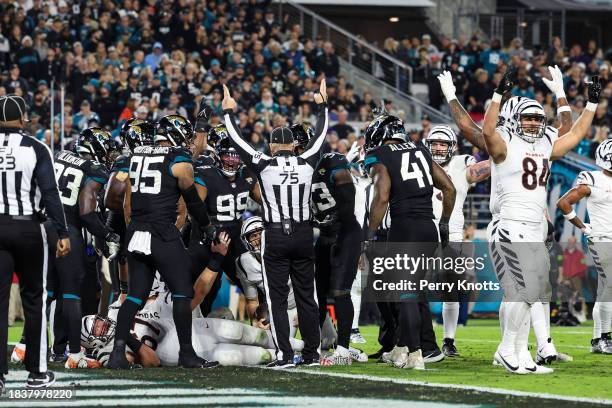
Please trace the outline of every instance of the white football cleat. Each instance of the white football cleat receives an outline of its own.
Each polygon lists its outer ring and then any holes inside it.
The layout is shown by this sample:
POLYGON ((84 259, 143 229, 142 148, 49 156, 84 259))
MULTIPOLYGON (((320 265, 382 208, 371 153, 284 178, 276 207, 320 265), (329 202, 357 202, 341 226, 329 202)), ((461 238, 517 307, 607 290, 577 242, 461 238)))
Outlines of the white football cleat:
POLYGON ((14 363, 23 363, 25 358, 26 346, 24 343, 17 343, 14 348, 11 355, 11 362, 14 363))
POLYGON ((536 357, 536 361, 538 365, 547 364, 551 363, 557 359, 558 354, 554 345, 550 337, 547 342, 543 346, 539 348, 536 357))
POLYGON ((567 354, 558 352, 557 355, 557 361, 560 362, 570 362, 574 360, 573 357, 567 354))
POLYGON ((349 352, 353 361, 363 363, 368 361, 368 356, 366 353, 359 349, 353 347, 349 347, 349 352))
POLYGON ((401 347, 396 345, 393 350, 387 353, 383 353, 383 361, 397 368, 403 368, 408 362, 408 348, 405 346, 401 347))
POLYGON ((527 349, 525 349, 519 352, 519 363, 527 372, 527 374, 534 374, 539 375, 552 373, 554 370, 550 368, 539 365, 535 363, 530 353, 527 349))
POLYGON ((422 355, 422 351, 420 349, 416 351, 408 354, 408 360, 406 364, 404 365, 403 369, 408 369, 425 370, 425 363, 422 355))
POLYGON ((350 340, 351 343, 358 344, 363 344, 367 343, 366 339, 364 338, 360 332, 359 328, 354 328, 356 329, 351 329, 350 340))
POLYGON ((521 366, 519 360, 514 353, 508 353, 503 351, 498 348, 494 355, 494 359, 509 372, 515 374, 526 374, 529 372, 522 367, 521 366))
POLYGON ((602 354, 612 354, 612 341, 609 339, 599 338, 601 339, 593 340, 591 342, 591 353, 602 354))

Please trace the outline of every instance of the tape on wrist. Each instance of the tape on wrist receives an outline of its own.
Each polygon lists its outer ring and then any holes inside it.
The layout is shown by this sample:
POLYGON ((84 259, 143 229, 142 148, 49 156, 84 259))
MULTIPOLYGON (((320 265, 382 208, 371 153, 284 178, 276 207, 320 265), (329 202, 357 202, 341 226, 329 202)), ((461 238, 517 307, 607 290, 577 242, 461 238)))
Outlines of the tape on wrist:
POLYGON ((492 102, 499 103, 501 103, 502 97, 502 95, 496 92, 495 91, 492 98, 492 102))
POLYGON ((555 96, 557 100, 562 98, 566 98, 566 95, 563 89, 562 88, 559 92, 555 93, 555 96))
POLYGON ((595 112, 597 108, 598 104, 596 103, 588 102, 585 109, 592 112, 595 112))
POLYGON ((456 100, 457 98, 455 93, 453 93, 453 94, 449 96, 448 94, 446 97, 447 101, 449 104, 452 100, 456 100))
POLYGON ((569 105, 565 105, 563 106, 559 106, 557 109, 557 113, 560 114, 564 112, 571 112, 571 109, 569 105))
POLYGON ((563 217, 568 220, 570 220, 576 217, 577 216, 575 211, 573 209, 571 212, 567 214, 563 214, 563 217))

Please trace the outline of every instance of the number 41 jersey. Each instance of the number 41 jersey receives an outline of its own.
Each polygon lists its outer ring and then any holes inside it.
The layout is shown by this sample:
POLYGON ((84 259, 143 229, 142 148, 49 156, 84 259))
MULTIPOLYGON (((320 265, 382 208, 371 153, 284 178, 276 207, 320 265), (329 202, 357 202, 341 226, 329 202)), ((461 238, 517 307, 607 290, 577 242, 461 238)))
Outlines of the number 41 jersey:
POLYGON ((78 228, 81 227, 79 203, 78 202, 80 192, 87 182, 94 181, 104 185, 107 183, 109 177, 107 169, 103 166, 93 161, 82 158, 76 154, 69 151, 61 151, 56 155, 54 165, 60 196, 66 217, 67 223, 78 228))
POLYGON ((131 216, 133 221, 158 224, 165 223, 175 224, 177 213, 177 205, 180 194, 178 179, 173 176, 171 168, 174 164, 182 162, 192 163, 191 152, 186 148, 180 147, 140 146, 135 148, 129 164, 129 174, 131 185, 131 216))
POLYGON ((497 196, 501 219, 505 219, 538 223, 542 223, 544 212, 547 207, 547 184, 550 174, 550 160, 554 143, 558 137, 558 129, 548 126, 543 137, 534 143, 530 143, 522 139, 518 135, 510 133, 504 126, 496 129, 503 139, 507 147, 506 159, 500 164, 494 164, 497 196))
POLYGON ((432 168, 432 156, 424 145, 411 142, 382 145, 369 152, 365 159, 365 165, 369 172, 370 166, 379 163, 385 165, 391 180, 391 186, 389 204, 389 209, 392 221, 396 218, 408 218, 433 219, 432 200, 433 187, 432 168))

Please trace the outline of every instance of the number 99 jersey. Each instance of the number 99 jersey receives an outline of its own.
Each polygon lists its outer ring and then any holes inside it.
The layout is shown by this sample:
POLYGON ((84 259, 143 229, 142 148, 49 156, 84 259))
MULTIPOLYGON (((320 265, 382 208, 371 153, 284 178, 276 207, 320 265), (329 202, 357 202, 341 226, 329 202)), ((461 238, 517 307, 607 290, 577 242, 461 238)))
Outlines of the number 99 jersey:
POLYGON ((172 165, 182 162, 192 163, 191 153, 188 149, 183 147, 140 146, 135 148, 129 164, 129 174, 131 185, 131 215, 132 221, 139 221, 147 223, 175 223, 177 214, 177 205, 180 194, 177 178, 172 175, 172 165))
POLYGON ((385 166, 389 174, 391 181, 389 208, 391 219, 400 218, 409 218, 430 219, 434 218, 432 206, 433 183, 432 172, 432 158, 430 153, 424 145, 411 142, 389 144, 380 146, 368 152, 364 162, 367 170, 373 165, 379 163, 385 166))
POLYGON ((505 219, 538 223, 542 222, 544 212, 547 207, 547 184, 550 174, 550 160, 554 143, 558 137, 558 129, 548 126, 543 137, 533 143, 527 142, 516 135, 511 134, 504 126, 496 129, 506 144, 507 151, 505 160, 500 164, 493 163, 496 175, 495 179, 498 203, 500 210, 500 218, 505 219))
POLYGON ((94 181, 104 185, 107 183, 109 177, 107 169, 102 165, 90 160, 85 159, 80 157, 74 153, 67 151, 62 151, 57 154, 55 159, 54 166, 61 200, 66 217, 67 223, 78 228, 82 227, 81 226, 78 201, 80 192, 84 185, 89 181, 94 181))
POLYGON ((338 219, 337 213, 337 201, 335 198, 335 185, 334 176, 337 171, 349 168, 349 164, 345 156, 336 152, 324 154, 320 160, 313 175, 311 191, 312 191, 311 199, 313 210, 313 215, 319 226, 327 226, 338 219))

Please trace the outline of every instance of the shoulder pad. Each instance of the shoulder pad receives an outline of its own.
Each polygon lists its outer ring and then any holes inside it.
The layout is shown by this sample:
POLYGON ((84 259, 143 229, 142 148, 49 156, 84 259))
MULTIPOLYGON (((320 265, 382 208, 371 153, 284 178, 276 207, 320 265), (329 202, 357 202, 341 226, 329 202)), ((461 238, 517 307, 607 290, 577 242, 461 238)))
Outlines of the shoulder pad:
POLYGON ((579 173, 579 174, 576 181, 576 185, 579 185, 594 186, 595 182, 595 178, 591 172, 589 171, 583 171, 579 173))
POLYGON ((551 144, 553 144, 559 137, 559 133, 558 129, 552 126, 547 126, 545 130, 545 133, 544 137, 548 139, 551 144))
POLYGON ((116 159, 111 168, 111 172, 115 172, 119 171, 128 172, 129 170, 129 166, 131 158, 131 154, 122 154, 116 159))
POLYGON ((171 162, 175 163, 184 162, 193 163, 191 151, 188 148, 180 146, 181 147, 172 147, 169 152, 169 156, 171 160, 171 162))
POLYGON ((109 174, 107 169, 102 165, 88 160, 85 170, 87 178, 97 182, 101 184, 106 184, 109 178, 109 174))
POLYGON ((319 163, 319 167, 322 168, 329 169, 348 168, 349 164, 345 156, 339 153, 335 152, 330 152, 332 153, 327 153, 322 156, 319 163))

